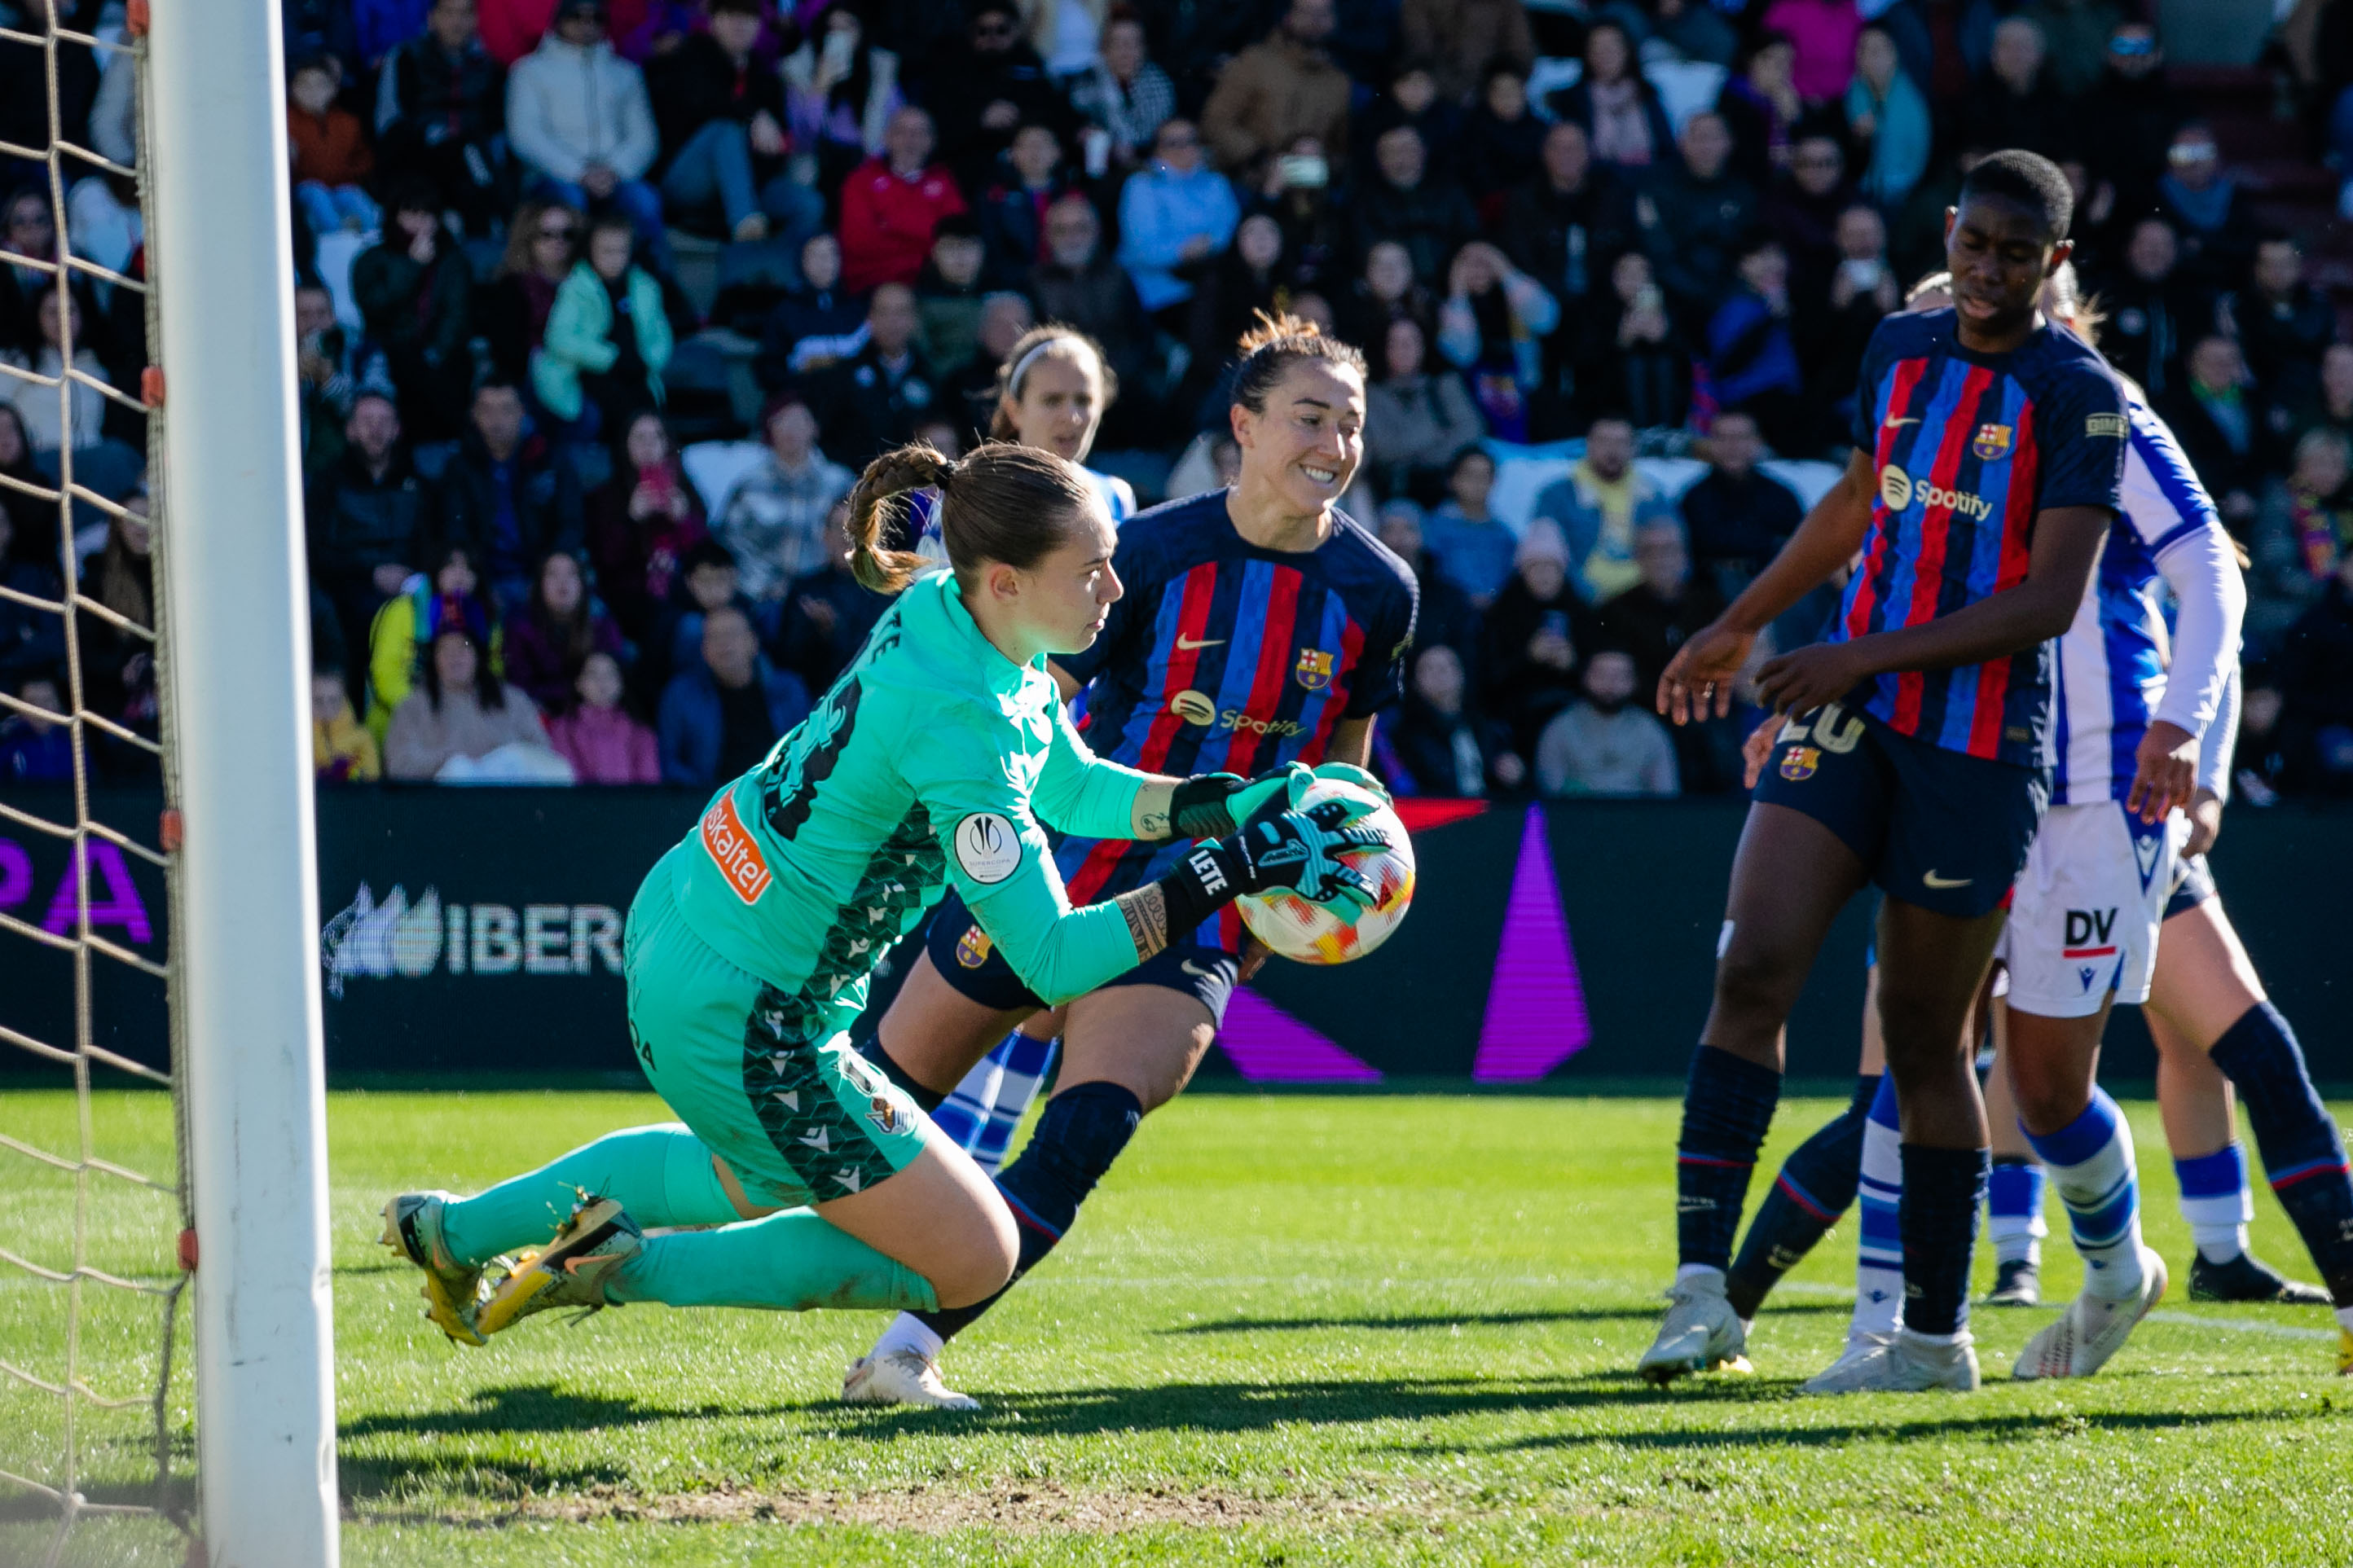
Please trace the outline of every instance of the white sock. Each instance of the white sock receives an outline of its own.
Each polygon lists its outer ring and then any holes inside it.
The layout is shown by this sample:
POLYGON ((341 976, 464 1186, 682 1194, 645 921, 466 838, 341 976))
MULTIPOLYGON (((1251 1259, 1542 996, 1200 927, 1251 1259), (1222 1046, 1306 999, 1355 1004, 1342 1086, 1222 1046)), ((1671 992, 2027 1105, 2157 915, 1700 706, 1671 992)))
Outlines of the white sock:
POLYGON ((2200 1253, 2209 1263, 2226 1263, 2248 1249, 2247 1227, 2253 1216, 2253 1198, 2243 1151, 2234 1140, 2214 1153, 2174 1161, 2182 1215, 2189 1226, 2200 1253))
POLYGON ((2073 1239, 2085 1265, 2085 1293, 2105 1300, 2123 1300, 2137 1295, 2143 1284, 2136 1159, 2130 1131, 2115 1101, 2095 1087, 2088 1109, 2067 1127, 2044 1138, 2028 1134, 2069 1215, 2073 1239))
POLYGON ((2192 1223, 2191 1229, 2198 1251, 2209 1263, 2224 1264, 2247 1251, 2249 1244, 2248 1227, 2244 1225, 2233 1222, 2220 1224, 2192 1223))
POLYGON ((2039 1219, 2036 1229, 1994 1229, 1991 1233, 1998 1262, 2007 1264, 2022 1261, 2039 1269, 2041 1258, 2040 1237, 2043 1233, 2039 1219))
POLYGON ((1899 1212, 1902 1185, 1901 1142, 1891 1079, 1884 1080, 1865 1125, 1858 1189, 1859 1214, 1856 1295, 1849 1335, 1893 1332, 1901 1325, 1904 1287, 1899 1212))
POLYGON ((914 1351, 927 1363, 935 1363, 945 1343, 941 1336, 919 1319, 909 1313, 901 1312, 877 1342, 871 1354, 878 1357, 903 1351, 914 1351))
POLYGON ((1725 1285, 1725 1270, 1714 1266, 1685 1264, 1679 1266, 1674 1278, 1674 1284, 1679 1287, 1695 1280, 1712 1280, 1715 1289, 1721 1294, 1725 1285))

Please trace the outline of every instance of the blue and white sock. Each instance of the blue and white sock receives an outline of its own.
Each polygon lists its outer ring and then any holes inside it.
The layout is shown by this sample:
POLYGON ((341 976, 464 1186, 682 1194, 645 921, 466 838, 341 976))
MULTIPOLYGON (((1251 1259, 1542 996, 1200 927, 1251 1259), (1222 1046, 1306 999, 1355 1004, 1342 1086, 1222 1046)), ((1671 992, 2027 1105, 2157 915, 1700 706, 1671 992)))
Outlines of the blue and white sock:
POLYGON ((1898 1115, 1893 1075, 1883 1075, 1868 1113, 1863 1137, 1858 1198, 1860 1217, 1856 1294, 1851 1333, 1893 1333, 1903 1324, 1904 1288, 1900 1210, 1903 1180, 1898 1115))
POLYGON ((1002 1166, 1013 1135, 1051 1069, 1058 1045, 1057 1038, 1038 1039, 1018 1028, 971 1069, 934 1114, 934 1122, 992 1175, 1002 1166))
POLYGON ((2102 1300, 2121 1300, 2136 1295, 2142 1288, 2141 1244, 2136 1163, 2131 1134, 2117 1105, 2095 1086, 2086 1110, 2065 1127, 2047 1135, 2027 1134, 2069 1214, 2073 1242, 2085 1265, 2085 1292, 2102 1300))
POLYGON ((1998 1156, 1993 1160, 1989 1184, 1989 1234, 1994 1243, 1998 1260, 2005 1264, 2022 1261, 2040 1268, 2040 1240, 2049 1233, 2042 1213, 2046 1173, 2041 1164, 2029 1157, 1998 1156))
POLYGON ((2213 1153, 2173 1161, 2179 1189, 2181 1212, 2191 1229, 2198 1251, 2209 1263, 2222 1264, 2245 1252, 2249 1245, 2248 1227, 2254 1214, 2244 1150, 2235 1140, 2213 1153))

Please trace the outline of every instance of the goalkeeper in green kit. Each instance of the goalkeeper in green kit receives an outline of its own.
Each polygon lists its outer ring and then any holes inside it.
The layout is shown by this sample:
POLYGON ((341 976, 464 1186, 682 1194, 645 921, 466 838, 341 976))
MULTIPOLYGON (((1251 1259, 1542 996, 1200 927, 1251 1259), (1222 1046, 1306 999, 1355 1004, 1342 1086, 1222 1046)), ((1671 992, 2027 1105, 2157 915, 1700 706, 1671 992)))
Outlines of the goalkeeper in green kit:
POLYGON ((1318 900, 1366 901, 1344 853, 1387 846, 1341 804, 1289 809, 1308 772, 1296 766, 1260 777, 1155 777, 1095 758, 1071 729, 1044 661, 1088 647, 1123 589, 1111 566, 1115 530, 1084 470, 1037 448, 990 442, 959 462, 914 446, 876 458, 850 498, 857 577, 899 597, 825 700, 755 767, 718 792, 692 832, 647 876, 628 917, 624 963, 631 1039, 649 1082, 684 1122, 619 1131, 469 1199, 439 1192, 403 1193, 385 1205, 385 1241, 425 1272, 428 1318, 453 1340, 472 1344, 536 1311, 655 1301, 675 1306, 936 1310, 979 1302, 1005 1286, 1018 1260, 1015 1224, 992 1183, 884 1071, 854 1052, 844 1031, 865 1006, 870 972, 952 884, 1027 985, 1053 1004, 1088 992, 1137 964, 1239 895, 1287 886, 1318 900), (1205 840, 1162 879, 1101 904, 1070 906, 1044 828, 1095 837, 1205 840), (885 524, 917 489, 934 489, 951 571, 918 578, 921 559, 881 545, 885 524))

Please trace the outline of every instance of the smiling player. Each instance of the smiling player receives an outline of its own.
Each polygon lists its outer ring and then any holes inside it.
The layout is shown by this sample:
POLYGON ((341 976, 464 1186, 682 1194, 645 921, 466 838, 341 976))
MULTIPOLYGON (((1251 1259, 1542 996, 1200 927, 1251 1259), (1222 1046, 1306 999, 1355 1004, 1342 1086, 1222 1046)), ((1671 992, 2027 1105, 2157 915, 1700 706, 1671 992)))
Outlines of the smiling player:
MULTIPOLYGON (((1088 689, 1090 741, 1108 758, 1152 772, 1212 770, 1246 776, 1295 763, 1335 765, 1365 783, 1375 713, 1398 700, 1417 600, 1411 571, 1336 506, 1361 460, 1365 371, 1359 353, 1286 317, 1267 320, 1242 339, 1229 417, 1242 463, 1235 486, 1142 512, 1122 529, 1114 565, 1128 589, 1093 647, 1053 664, 1066 695, 1088 689)), ((1028 1145, 998 1179, 1020 1230, 1020 1276, 1052 1250, 1146 1113, 1181 1090, 1214 1037, 1240 970, 1240 922, 1225 920, 1170 931, 1167 951, 1116 983, 1070 1004, 1062 1031, 1065 1066, 1028 1145)), ((934 918, 928 949, 882 1021, 874 1050, 879 1064, 922 1104, 935 1104, 1008 1029, 1043 1009, 1046 1001, 1004 963, 987 913, 949 900, 934 918)), ((971 1401, 943 1387, 934 1365, 943 1342, 986 1310, 986 1302, 956 1310, 902 1315, 849 1373, 844 1393, 851 1401, 969 1406, 971 1401)), ((1057 851, 1074 899, 1093 900, 1150 882, 1176 849, 1121 837, 1071 837, 1057 851)))
POLYGON ((2050 160, 2013 150, 1975 165, 1946 222, 1956 310, 1887 318, 1875 331, 1860 376, 1855 456, 1781 552, 1718 621, 1686 641, 1661 679, 1659 706, 1679 723, 1710 710, 1724 715, 1757 631, 1862 550, 1830 640, 1766 662, 1757 684, 1775 710, 1791 715, 1736 854, 1712 1006, 1690 1074, 1677 1164, 1679 1268, 1665 1321, 1639 1369, 1655 1382, 1717 1365, 1745 1365, 1745 1326, 1725 1296, 1725 1273, 1748 1181, 1779 1094, 1783 1026, 1832 919, 1867 882, 1884 892, 1877 929, 1882 1030, 1901 1109, 1906 1327, 1858 1373, 1857 1387, 1974 1389, 1978 1369, 1966 1322, 1969 1262, 1989 1163, 1987 1126, 1964 1033, 2004 921, 2000 906, 2049 802, 2052 640, 2073 620, 2119 500, 2126 423, 2121 389, 2093 349, 2043 321, 2036 303, 2043 283, 2069 257, 2073 195, 2050 160))

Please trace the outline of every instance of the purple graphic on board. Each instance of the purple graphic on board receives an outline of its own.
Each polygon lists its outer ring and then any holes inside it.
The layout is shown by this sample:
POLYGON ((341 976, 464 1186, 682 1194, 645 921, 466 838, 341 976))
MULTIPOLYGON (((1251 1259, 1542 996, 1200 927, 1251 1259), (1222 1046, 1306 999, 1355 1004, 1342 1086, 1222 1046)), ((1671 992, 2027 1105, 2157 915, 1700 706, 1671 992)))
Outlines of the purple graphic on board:
POLYGON ((1508 899, 1498 954, 1472 1071, 1474 1081, 1500 1082, 1537 1080, 1591 1042, 1591 1028, 1555 874, 1541 808, 1527 810, 1524 837, 1508 899))
POLYGON ((1218 1040, 1244 1079, 1256 1081, 1377 1082, 1383 1077, 1378 1070, 1250 990, 1238 985, 1232 992, 1218 1040))

